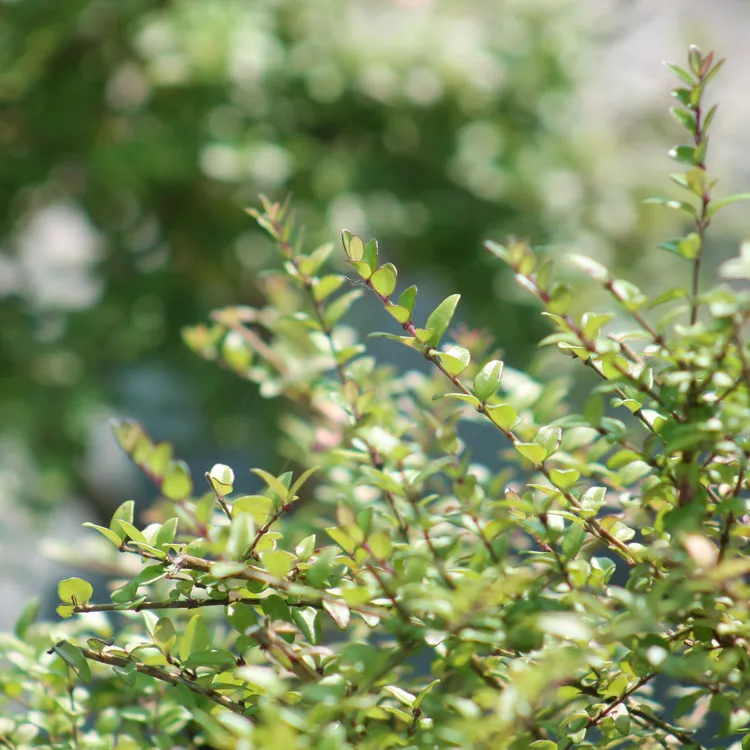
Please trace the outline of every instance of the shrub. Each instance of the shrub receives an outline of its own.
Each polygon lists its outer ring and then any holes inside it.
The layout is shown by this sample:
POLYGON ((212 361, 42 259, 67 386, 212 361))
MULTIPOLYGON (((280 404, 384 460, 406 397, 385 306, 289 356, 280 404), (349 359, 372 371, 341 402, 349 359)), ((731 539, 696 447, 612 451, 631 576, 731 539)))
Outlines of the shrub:
MULTIPOLYGON (((357 281, 346 291, 346 274, 322 271, 333 246, 303 253, 290 208, 264 199, 255 219, 274 239, 283 265, 262 278, 269 306, 225 308, 184 334, 189 347, 288 402, 285 449, 299 468, 278 474, 252 469, 260 485, 252 495, 236 491, 234 470, 218 464, 205 474, 205 494, 166 443, 154 444, 140 425, 126 420, 113 426, 118 442, 161 491, 144 529, 135 523, 133 502, 123 503, 108 527, 92 526, 108 541, 99 563, 121 561, 110 603, 95 603, 91 583, 76 577, 60 582, 60 616, 82 615, 61 625, 35 623, 31 607, 4 641, 7 664, 0 677, 5 702, 23 706, 0 721, 0 735, 8 746, 103 747, 522 748, 703 747, 703 734, 738 740, 750 722, 746 537, 750 524, 746 511, 750 368, 743 326, 750 313, 750 295, 725 284, 706 288, 701 279, 704 234, 718 210, 748 194, 716 199, 706 165, 707 134, 717 108, 705 111, 703 93, 722 63, 691 46, 687 69, 669 65, 681 82, 672 114, 691 139, 669 153, 687 169, 672 177, 688 197, 664 202, 689 218, 690 232, 661 246, 693 270, 690 289, 667 288, 654 300, 591 259, 574 255, 572 262, 612 296, 614 313, 577 312, 571 288, 553 279, 552 261, 523 242, 487 243, 487 250, 510 267, 557 329, 544 340, 597 381, 579 414, 556 378, 542 382, 504 365, 492 343, 479 332, 449 328, 460 297, 452 294, 426 316, 416 311, 417 287, 397 292, 397 268, 381 260, 377 242, 343 231, 344 253, 357 281), (341 323, 353 302, 370 292, 402 332, 376 334, 413 349, 427 368, 399 376, 370 358, 352 330, 341 323), (474 463, 458 429, 462 421, 484 424, 483 439, 503 450, 496 466, 474 463), (665 687, 680 699, 665 709, 665 687)), ((726 279, 750 279, 750 246, 720 269, 726 279)))
MULTIPOLYGON (((622 244, 625 228, 601 227, 596 218, 613 197, 584 166, 586 150, 570 137, 571 103, 592 37, 591 24, 574 0, 506 0, 371 3, 366 0, 231 2, 224 0, 80 0, 68 3, 3 2, 0 29, 0 260, 0 472, 22 476, 2 502, 46 512, 69 494, 86 504, 86 516, 99 524, 110 517, 126 489, 112 478, 102 485, 94 471, 101 413, 113 408, 142 420, 152 432, 180 418, 179 450, 194 461, 217 449, 225 456, 249 442, 258 422, 273 430, 276 403, 254 401, 252 419, 235 419, 235 405, 253 398, 243 384, 207 367, 191 366, 192 355, 178 340, 181 328, 229 301, 263 304, 254 277, 273 257, 272 245, 238 209, 264 191, 295 194, 295 210, 316 242, 355 220, 424 277, 446 278, 458 246, 467 249, 463 264, 452 269, 478 322, 485 316, 498 275, 490 273, 480 246, 486 236, 516 231, 543 241, 587 231, 608 246, 622 244), (562 207, 548 185, 574 182, 562 207), (202 425, 217 425, 211 441, 202 425)), ((515 354, 529 356, 541 328, 524 325, 539 322, 507 297, 503 315, 517 320, 504 342, 515 354)))

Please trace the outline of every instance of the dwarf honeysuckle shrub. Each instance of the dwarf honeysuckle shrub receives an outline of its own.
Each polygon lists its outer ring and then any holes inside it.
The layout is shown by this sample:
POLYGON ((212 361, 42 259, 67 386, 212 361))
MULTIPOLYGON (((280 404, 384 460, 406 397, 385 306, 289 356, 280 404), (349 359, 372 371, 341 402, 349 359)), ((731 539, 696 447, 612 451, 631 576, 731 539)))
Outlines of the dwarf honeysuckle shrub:
MULTIPOLYGON (((289 403, 282 452, 295 469, 277 474, 255 467, 256 494, 234 491, 236 469, 216 464, 197 482, 167 443, 154 443, 138 424, 123 420, 113 428, 121 446, 160 490, 143 529, 129 500, 118 509, 108 527, 93 526, 106 546, 96 564, 117 573, 108 598, 81 577, 59 583, 61 624, 36 623, 30 608, 3 642, 6 662, 0 676, 4 705, 0 741, 9 747, 137 748, 523 748, 750 747, 750 690, 747 473, 750 419, 750 354, 743 329, 750 313, 750 295, 725 284, 709 287, 701 276, 705 233, 718 210, 748 194, 716 199, 707 164, 708 134, 716 109, 704 110, 705 88, 722 64, 691 46, 687 68, 668 66, 681 79, 672 113, 690 141, 669 152, 686 169, 673 176, 685 199, 663 201, 686 216, 687 232, 661 246, 692 271, 688 289, 666 286, 654 299, 585 256, 569 259, 612 297, 612 311, 574 312, 572 289, 554 279, 552 261, 523 242, 487 243, 487 250, 510 267, 556 328, 544 341, 596 381, 581 413, 574 413, 559 380, 545 384, 507 366, 483 334, 450 328, 460 296, 451 295, 430 312, 420 310, 416 286, 398 290, 398 269, 382 259, 377 243, 345 230, 342 247, 354 278, 325 267, 333 246, 304 253, 289 207, 264 200, 255 217, 273 239, 283 263, 262 278, 268 306, 218 309, 209 322, 184 332, 190 348, 289 403), (427 362, 430 371, 400 375, 375 361, 344 320, 351 305, 366 292, 382 303, 384 334, 427 362), (499 452, 496 466, 477 465, 458 433, 463 420, 482 423, 499 452)), ((727 279, 750 279, 750 248, 720 268, 727 279)))

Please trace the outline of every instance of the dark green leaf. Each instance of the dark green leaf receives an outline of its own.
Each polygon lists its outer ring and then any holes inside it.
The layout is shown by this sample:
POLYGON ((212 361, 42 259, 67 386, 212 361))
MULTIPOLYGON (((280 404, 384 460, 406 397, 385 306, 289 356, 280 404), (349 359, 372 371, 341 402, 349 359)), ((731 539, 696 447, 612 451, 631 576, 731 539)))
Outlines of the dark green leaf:
POLYGON ((64 640, 57 643, 53 646, 52 650, 70 666, 83 682, 88 683, 91 681, 91 675, 88 663, 78 647, 67 641, 64 640))
POLYGON ((438 346, 442 337, 449 326, 460 299, 460 295, 456 294, 448 297, 440 303, 430 315, 427 320, 425 327, 427 329, 432 329, 433 332, 428 341, 429 345, 435 348, 438 346))
POLYGON ((690 111, 677 107, 671 107, 669 111, 675 120, 692 134, 694 135, 696 131, 696 124, 695 115, 690 111))

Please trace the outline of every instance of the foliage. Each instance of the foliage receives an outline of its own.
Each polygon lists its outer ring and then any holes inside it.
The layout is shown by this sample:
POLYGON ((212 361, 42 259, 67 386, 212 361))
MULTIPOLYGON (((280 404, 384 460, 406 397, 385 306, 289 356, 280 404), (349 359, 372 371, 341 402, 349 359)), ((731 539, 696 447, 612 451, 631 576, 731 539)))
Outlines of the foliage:
MULTIPOLYGON (((228 301, 262 304, 255 277, 271 257, 272 247, 236 211, 262 190, 270 195, 292 193, 312 237, 328 236, 330 226, 373 227, 414 270, 457 277, 488 324, 495 274, 478 250, 488 231, 517 231, 546 240, 548 228, 563 226, 549 191, 555 177, 580 170, 580 156, 572 149, 564 106, 586 38, 574 3, 549 0, 495 2, 375 3, 359 0, 236 2, 224 0, 79 0, 51 4, 22 0, 2 3, 0 22, 0 335, 0 424, 36 465, 22 485, 25 496, 48 504, 71 489, 104 517, 116 506, 117 487, 102 499, 80 463, 93 421, 112 406, 160 427, 174 392, 184 393, 178 417, 194 426, 181 434, 182 450, 206 450, 201 414, 224 421, 215 438, 227 449, 247 444, 255 431, 272 429, 264 402, 254 404, 254 420, 235 418, 237 403, 246 403, 247 390, 208 368, 196 371, 179 339, 180 328, 228 301), (465 262, 454 263, 459 248, 465 262)), ((526 324, 537 321, 511 300, 504 307, 507 346, 521 352, 532 340, 526 324)), ((568 202, 564 221, 578 212, 568 202)))
MULTIPOLYGON (((580 415, 572 412, 564 389, 552 377, 540 382, 505 365, 484 335, 450 327, 460 296, 451 295, 429 312, 419 310, 416 287, 398 291, 398 269, 381 259, 378 243, 344 230, 343 250, 357 283, 347 290, 345 275, 324 270, 333 247, 303 250, 290 208, 265 200, 255 217, 276 243, 282 266, 263 275, 268 306, 226 308, 184 334, 190 348, 287 401, 285 430, 299 468, 279 475, 253 468, 260 485, 254 495, 235 492, 235 472, 221 463, 205 473, 205 494, 166 443, 155 444, 138 423, 115 423, 117 442, 160 489, 161 498, 146 528, 137 523, 132 501, 121 504, 108 527, 94 526, 108 550, 100 559, 122 563, 109 604, 80 577, 61 581, 59 615, 73 619, 56 626, 34 623, 30 610, 4 642, 9 666, 0 674, 4 698, 23 707, 0 722, 0 735, 10 747, 132 747, 487 748, 703 748, 707 714, 719 721, 712 735, 724 744, 749 731, 747 502, 750 410, 750 368, 743 326, 750 314, 750 295, 725 284, 706 288, 701 279, 703 237, 720 208, 747 195, 716 198, 707 166, 708 132, 716 109, 705 111, 703 93, 722 63, 691 46, 687 69, 670 66, 681 81, 673 114, 691 141, 670 154, 687 169, 672 177, 687 196, 666 204, 687 216, 690 231, 662 246, 693 270, 690 289, 668 288, 654 300, 588 257, 570 259, 612 297, 614 312, 572 313, 570 288, 555 280, 551 261, 522 242, 487 243, 488 252, 508 265, 557 328, 541 344, 552 346, 598 381, 580 415), (399 375, 374 361, 342 320, 365 292, 374 296, 401 332, 376 334, 408 347, 428 368, 399 375), (503 451, 497 466, 475 464, 458 434, 462 421, 480 424, 503 451), (669 679, 679 701, 669 712, 655 684, 669 679), (328 516, 304 514, 312 495, 328 516), (615 315, 633 322, 626 330, 613 330, 615 315)), ((746 249, 721 269, 728 279, 750 279, 746 249)))

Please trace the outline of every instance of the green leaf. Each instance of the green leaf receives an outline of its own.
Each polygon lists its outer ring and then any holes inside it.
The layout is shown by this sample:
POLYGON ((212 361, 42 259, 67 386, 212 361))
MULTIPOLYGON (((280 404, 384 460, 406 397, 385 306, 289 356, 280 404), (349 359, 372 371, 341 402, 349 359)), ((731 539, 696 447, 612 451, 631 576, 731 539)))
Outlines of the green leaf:
POLYGON ((455 294, 448 297, 440 303, 430 315, 427 320, 425 328, 434 330, 428 341, 429 345, 436 348, 445 332, 450 324, 460 299, 460 294, 455 294))
POLYGON ((386 305, 385 310, 401 324, 407 323, 411 316, 411 315, 408 309, 399 305, 386 305))
POLYGON ((235 664, 235 658, 229 651, 222 649, 212 648, 192 653, 188 659, 184 660, 184 667, 191 669, 202 667, 211 668, 216 672, 222 672, 228 669, 235 664))
POLYGON ((319 470, 320 466, 312 466, 305 470, 290 487, 289 494, 289 498, 295 498, 301 488, 313 474, 319 470))
POLYGON ((413 285, 403 291, 399 298, 398 305, 404 307, 409 310, 410 316, 413 312, 417 293, 417 287, 413 285))
POLYGON ((163 617, 157 621, 154 629, 153 636, 154 642, 161 651, 166 654, 170 652, 174 646, 177 640, 175 628, 171 620, 167 617, 163 617))
POLYGON ((562 436, 562 432, 559 427, 543 426, 538 431, 534 439, 534 442, 544 447, 546 454, 545 458, 553 455, 558 449, 561 443, 562 436))
POLYGON ((208 473, 209 479, 212 485, 217 490, 223 495, 232 493, 235 476, 233 471, 230 467, 223 464, 215 464, 208 473))
POLYGON ((57 643, 52 647, 52 651, 68 664, 84 683, 89 683, 91 680, 91 675, 88 663, 79 648, 67 641, 63 640, 57 643))
POLYGON ((620 735, 628 735, 631 727, 631 721, 629 712, 625 709, 614 714, 614 721, 616 729, 620 735))
POLYGON ((162 494, 169 499, 174 500, 181 500, 191 495, 193 486, 192 480, 188 466, 184 461, 172 461, 164 475, 161 487, 162 494))
POLYGON ((25 639, 29 627, 33 624, 36 619, 40 609, 40 599, 35 597, 26 603, 16 621, 14 627, 14 634, 21 640, 25 639))
POLYGON ((681 173, 669 174, 670 179, 677 184, 685 189, 689 189, 689 187, 685 174, 681 173))
POLYGON ((141 531, 131 524, 119 519, 117 523, 118 523, 128 538, 135 542, 143 544, 147 544, 147 540, 141 531))
POLYGON ((419 692, 414 700, 412 708, 416 710, 419 708, 424 699, 441 681, 440 679, 435 679, 426 686, 421 690, 419 692))
POLYGON ((475 407, 480 405, 481 403, 477 397, 471 394, 450 392, 443 394, 438 394, 433 396, 433 400, 438 400, 444 398, 459 400, 470 404, 475 407))
POLYGON ((132 420, 114 420, 110 420, 110 425, 116 440, 123 450, 130 455, 135 449, 139 441, 144 435, 143 428, 136 422, 132 420))
POLYGON ((574 486, 580 477, 580 472, 574 469, 553 469, 549 471, 551 480, 555 486, 563 490, 567 490, 574 486))
POLYGON ((341 286, 347 278, 344 274, 330 274, 318 279, 315 279, 313 283, 313 295, 316 301, 323 301, 341 286))
POLYGON ((272 492, 277 495, 278 499, 283 503, 287 502, 289 498, 289 490, 285 484, 278 478, 266 471, 261 469, 256 468, 250 470, 255 474, 261 478, 272 492))
POLYGON ((320 625, 320 612, 312 607, 296 607, 291 612, 293 620, 302 633, 306 640, 312 645, 316 645, 320 642, 322 634, 322 629, 320 625))
POLYGON ((670 91, 670 95, 676 99, 685 107, 691 107, 691 90, 684 88, 678 88, 670 91))
POLYGON ((295 553, 301 562, 306 562, 312 555, 315 550, 316 544, 316 534, 311 534, 301 540, 295 548, 295 553))
POLYGON ((326 532, 341 548, 345 552, 350 555, 352 555, 357 546, 361 543, 361 539, 356 539, 350 532, 350 528, 338 527, 328 527, 326 532))
POLYGON ((710 218, 723 208, 736 202, 750 200, 750 192, 738 193, 716 201, 711 202, 707 210, 707 217, 710 218))
POLYGON ((627 310, 632 312, 637 310, 648 302, 648 298, 644 295, 638 287, 632 283, 624 280, 619 279, 612 282, 611 288, 614 294, 618 296, 627 310))
POLYGON ((491 360, 484 365, 474 378, 473 389, 476 396, 481 402, 485 402, 494 395, 499 385, 503 370, 503 362, 499 360, 491 360))
POLYGON ((125 535, 117 521, 122 520, 132 524, 134 515, 134 501, 130 500, 131 501, 126 501, 120 505, 113 515, 110 524, 110 530, 112 531, 117 535, 120 542, 124 541, 125 535))
POLYGON ((184 661, 188 659, 192 654, 207 650, 211 647, 211 642, 207 626, 205 620, 200 614, 196 614, 190 620, 180 640, 178 654, 180 659, 184 661))
POLYGON ((122 536, 114 531, 89 522, 85 522, 81 525, 85 527, 93 528, 103 535, 117 547, 120 547, 125 538, 125 535, 120 526, 118 529, 122 536))
POLYGON ((293 568, 296 562, 296 558, 292 553, 282 550, 269 550, 261 553, 260 557, 263 564, 270 574, 277 578, 282 579, 286 577, 293 568))
POLYGON ((696 79, 689 72, 674 64, 664 61, 663 65, 669 70, 679 77, 682 81, 692 87, 696 84, 696 79))
POLYGON ((586 538, 586 532, 584 527, 578 523, 572 522, 569 527, 564 533, 561 545, 563 553, 568 559, 573 559, 578 553, 582 545, 586 538))
POLYGON ((332 601, 325 598, 322 602, 323 607, 340 630, 346 630, 349 624, 351 614, 348 606, 342 601, 332 601))
POLYGON ((372 274, 372 270, 370 266, 367 262, 363 261, 351 261, 350 264, 361 278, 366 281, 370 278, 372 274))
POLYGON ((558 745, 556 742, 549 740, 537 740, 528 745, 529 749, 540 750, 558 750, 558 745))
POLYGON ((388 298, 394 292, 397 282, 397 269, 393 264, 387 263, 375 271, 370 278, 370 282, 375 291, 384 298, 388 298))
POLYGON ((602 327, 612 320, 615 316, 610 313, 586 313, 582 316, 581 323, 581 327, 586 338, 590 340, 596 339, 600 334, 602 327))
POLYGON ((345 251, 349 259, 353 261, 361 261, 364 259, 365 251, 365 247, 364 240, 360 236, 344 230, 342 233, 342 237, 345 251))
POLYGON ((707 190, 707 186, 708 178, 705 170, 701 168, 696 168, 688 171, 684 176, 688 188, 702 200, 703 196, 707 190))
POLYGON ((722 59, 717 62, 704 78, 704 85, 710 82, 721 69, 726 61, 725 59, 722 59))
POLYGON ((668 290, 658 296, 650 302, 648 308, 653 309, 658 306, 681 298, 687 296, 687 291, 683 288, 676 287, 668 290))
POLYGON ((485 407, 488 414, 493 423, 504 430, 510 430, 518 423, 518 416, 514 407, 509 404, 497 404, 485 407))
POLYGON ((371 239, 365 243, 365 247, 363 260, 367 262, 373 272, 376 271, 378 259, 378 247, 377 240, 371 239))
POLYGON ((448 348, 443 352, 435 350, 429 352, 439 359, 442 366, 449 375, 456 376, 463 372, 470 363, 470 353, 467 349, 455 345, 448 348))
POLYGON ((87 605, 93 594, 93 588, 90 583, 82 579, 74 577, 62 580, 58 585, 58 594, 62 602, 72 604, 79 607, 87 605))
POLYGON ((293 620, 290 608, 285 600, 277 594, 273 594, 265 597, 261 603, 261 609, 265 615, 274 621, 281 621, 293 623, 293 620))
POLYGON ((154 475, 158 477, 162 477, 168 466, 173 454, 173 448, 169 443, 163 442, 154 446, 150 452, 146 461, 146 465, 149 471, 154 475))
POLYGON ((316 274, 319 269, 329 258, 334 248, 333 243, 326 243, 315 250, 308 256, 301 259, 299 264, 301 272, 308 276, 316 274))
POLYGON ((686 110, 679 107, 672 107, 668 110, 672 116, 678 123, 692 134, 694 135, 696 131, 696 122, 694 114, 686 110))
POLYGON ((677 238, 665 241, 659 244, 658 247, 688 260, 693 260, 699 255, 701 247, 701 241, 700 236, 696 233, 690 233, 686 238, 677 238))
POLYGON ((240 633, 244 633, 249 628, 257 625, 258 619, 254 609, 247 604, 240 602, 235 602, 227 607, 227 619, 232 627, 240 633))
POLYGON ((547 304, 548 310, 552 313, 558 315, 564 315, 568 312, 573 301, 573 289, 568 285, 556 281, 551 287, 549 291, 549 300, 547 304))
POLYGON ((484 241, 484 248, 508 265, 512 267, 512 257, 509 249, 505 246, 491 240, 484 241))
POLYGON ((669 157, 681 163, 693 166, 700 164, 700 156, 694 147, 682 145, 671 149, 669 153, 669 157))
POLYGON ((341 233, 342 243, 346 254, 349 255, 351 239, 353 235, 351 231, 344 229, 341 233))
POLYGON ((233 513, 250 513, 257 526, 264 525, 274 510, 274 503, 272 499, 264 495, 250 495, 237 498, 232 505, 233 513))
POLYGON ((163 523, 156 534, 152 539, 152 543, 157 549, 164 550, 164 548, 173 543, 175 538, 178 524, 178 517, 172 517, 163 523))
POLYGON ((392 550, 393 544, 390 536, 387 531, 377 531, 368 538, 367 543, 374 557, 379 561, 383 561, 388 559, 392 550))
POLYGON ((327 323, 331 326, 335 325, 349 310, 356 300, 362 296, 363 292, 359 288, 345 293, 337 298, 327 307, 325 315, 327 323))
POLYGON ((672 209, 681 211, 689 215, 694 218, 698 217, 697 209, 691 204, 681 201, 659 197, 652 197, 644 200, 643 203, 662 205, 672 209))
POLYGON ((696 76, 700 76, 703 59, 700 49, 695 44, 691 44, 688 49, 688 60, 690 68, 696 76))
POLYGON ((237 372, 242 373, 248 369, 252 362, 253 353, 243 336, 238 331, 230 331, 223 340, 221 347, 221 357, 229 368, 237 372))
POLYGON ((226 553, 229 559, 238 561, 243 560, 254 537, 255 533, 255 525, 251 514, 247 512, 239 512, 234 511, 232 519, 226 549, 226 553))
POLYGON ((402 336, 384 332, 374 332, 367 335, 372 338, 383 338, 393 340, 403 344, 408 347, 417 350, 422 350, 422 347, 419 341, 411 336, 402 336))
POLYGON ((541 464, 546 457, 546 452, 543 446, 536 443, 531 443, 515 442, 514 446, 517 452, 537 466, 541 464))
POLYGON ((410 708, 413 708, 416 700, 416 696, 409 692, 393 685, 386 685, 382 689, 391 695, 404 705, 410 708))

